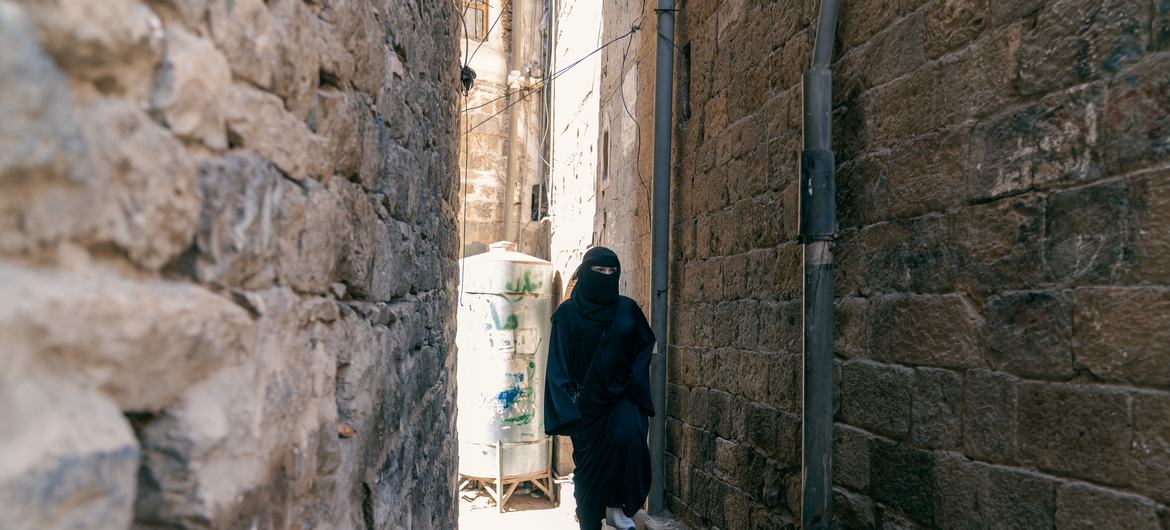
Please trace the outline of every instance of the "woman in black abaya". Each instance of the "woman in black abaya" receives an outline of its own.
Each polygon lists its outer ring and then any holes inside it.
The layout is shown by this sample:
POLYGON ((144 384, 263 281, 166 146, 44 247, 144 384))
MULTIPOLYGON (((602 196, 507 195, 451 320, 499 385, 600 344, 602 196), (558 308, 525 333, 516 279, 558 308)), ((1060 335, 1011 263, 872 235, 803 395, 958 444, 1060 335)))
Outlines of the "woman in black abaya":
POLYGON ((549 352, 545 394, 545 432, 550 435, 569 435, 573 440, 574 482, 578 521, 582 530, 599 530, 603 516, 610 525, 620 530, 635 527, 630 519, 644 503, 650 487, 650 464, 647 443, 648 417, 655 415, 649 389, 649 362, 655 339, 637 302, 618 294, 619 260, 611 250, 599 247, 588 250, 576 274, 577 282, 569 298, 554 314, 549 352))

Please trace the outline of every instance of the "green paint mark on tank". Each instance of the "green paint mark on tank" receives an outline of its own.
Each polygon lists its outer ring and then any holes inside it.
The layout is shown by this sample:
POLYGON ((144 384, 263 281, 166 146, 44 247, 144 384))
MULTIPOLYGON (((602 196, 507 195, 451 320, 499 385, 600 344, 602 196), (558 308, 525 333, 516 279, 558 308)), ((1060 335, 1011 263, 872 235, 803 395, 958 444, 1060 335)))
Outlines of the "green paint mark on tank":
POLYGON ((534 294, 543 287, 543 282, 532 280, 530 271, 525 271, 522 276, 506 283, 505 288, 506 292, 515 293, 534 294))
POLYGON ((515 314, 509 314, 505 320, 501 321, 499 314, 494 305, 490 305, 490 309, 495 329, 500 330, 514 330, 518 328, 518 316, 515 314))

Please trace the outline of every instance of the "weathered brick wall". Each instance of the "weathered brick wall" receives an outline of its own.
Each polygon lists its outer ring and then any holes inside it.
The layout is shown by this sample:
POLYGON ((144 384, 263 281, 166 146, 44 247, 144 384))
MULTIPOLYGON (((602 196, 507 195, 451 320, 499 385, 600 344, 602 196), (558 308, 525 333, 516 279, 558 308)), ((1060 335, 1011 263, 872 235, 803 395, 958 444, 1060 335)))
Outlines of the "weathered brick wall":
POLYGON ((459 241, 454 219, 459 203, 456 161, 458 78, 455 3, 351 0, 0 0, 0 399, 0 528, 450 528, 455 519, 453 298, 459 241))
MULTIPOLYGON (((900 0, 887 2, 842 2, 835 63, 834 149, 838 156, 840 239, 837 244, 838 384, 834 472, 836 515, 842 527, 1170 528, 1170 212, 1170 4, 1163 0, 1034 0, 1015 2, 900 0)), ((818 2, 691 1, 679 12, 674 244, 668 436, 668 508, 694 525, 724 528, 779 528, 792 523, 799 502, 801 255, 796 239, 796 159, 800 144, 800 75, 807 67, 818 2)))

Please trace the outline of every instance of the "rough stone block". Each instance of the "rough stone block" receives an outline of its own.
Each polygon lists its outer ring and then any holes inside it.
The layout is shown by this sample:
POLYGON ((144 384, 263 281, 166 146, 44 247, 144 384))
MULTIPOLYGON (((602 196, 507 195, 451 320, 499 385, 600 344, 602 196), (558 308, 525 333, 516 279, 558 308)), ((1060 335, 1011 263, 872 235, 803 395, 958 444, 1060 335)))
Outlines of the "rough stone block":
POLYGON ((886 150, 878 150, 841 165, 838 176, 840 217, 843 226, 860 226, 891 219, 902 219, 944 210, 962 201, 965 190, 955 184, 964 180, 969 172, 971 140, 970 127, 963 125, 912 139, 886 150))
POLYGON ((870 448, 873 438, 866 432, 838 423, 834 427, 833 458, 833 483, 857 491, 867 491, 870 483, 870 448))
POLYGON ((795 411, 798 401, 797 392, 800 387, 797 379, 800 373, 799 365, 800 361, 796 355, 784 353, 769 355, 768 382, 768 396, 766 402, 782 410, 795 411))
POLYGON ((1016 101, 1018 97, 1017 80, 1020 74, 1020 66, 1016 58, 1027 22, 1022 21, 985 32, 974 42, 954 54, 943 56, 935 65, 934 91, 931 110, 940 113, 942 119, 954 121, 984 116, 997 111, 1016 101))
POLYGON ((765 402, 768 396, 769 368, 768 356, 757 352, 744 351, 741 356, 738 370, 739 384, 742 395, 753 402, 765 402))
POLYGON ((280 25, 263 0, 210 0, 207 18, 210 32, 217 46, 227 57, 233 74, 250 82, 262 89, 273 89, 283 36, 280 25))
POLYGON ((1082 483, 1072 483, 1063 485, 1057 489, 1056 504, 1056 527, 1064 529, 1148 529, 1155 530, 1160 527, 1157 512, 1157 506, 1151 501, 1140 496, 1119 492, 1082 483))
POLYGON ((982 318, 968 301, 959 296, 920 296, 884 298, 872 305, 867 317, 869 354, 876 360, 904 364, 954 368, 976 367, 982 364, 983 340, 981 334, 982 318))
POLYGON ((1100 118, 1100 133, 1104 165, 1109 172, 1115 174, 1165 161, 1170 158, 1170 105, 1165 104, 1170 98, 1170 79, 1164 74, 1170 66, 1170 55, 1158 54, 1150 57, 1114 79, 1109 85, 1100 118))
POLYGON ((1139 491, 1163 503, 1170 503, 1170 395, 1162 393, 1140 393, 1134 396, 1133 413, 1134 438, 1130 451, 1133 473, 1133 484, 1139 491))
POLYGON ((933 57, 969 44, 985 31, 990 21, 990 9, 987 0, 966 1, 962 0, 947 0, 933 4, 926 10, 925 24, 927 41, 926 45, 933 57))
POLYGON ((0 115, 5 116, 0 122, 0 183, 5 191, 0 197, 0 252, 15 253, 90 231, 97 224, 86 185, 85 160, 85 144, 76 121, 67 79, 37 42, 36 30, 25 10, 10 1, 0 5, 0 94, 0 115), (75 215, 60 215, 68 211, 75 215))
POLYGON ((1027 377, 1063 379, 1073 376, 1072 349, 1073 319, 1073 302, 1066 294, 1041 291, 1010 292, 988 300, 986 331, 988 349, 987 358, 995 369, 1027 377))
POLYGON ((1044 199, 1036 194, 1001 199, 992 203, 966 207, 950 216, 951 240, 957 246, 959 281, 980 292, 1030 288, 1043 281, 1045 276, 1043 258, 1044 199))
POLYGON ((36 271, 21 267, 0 266, 0 299, 24 301, 19 304, 0 304, 0 336, 11 359, 25 359, 54 366, 56 374, 86 387, 100 389, 125 410, 145 411, 165 408, 186 388, 222 366, 236 362, 251 344, 250 319, 244 310, 228 300, 194 286, 171 282, 136 282, 93 270, 62 273, 36 271), (86 325, 60 327, 60 316, 67 313, 86 325))
POLYGON ((842 237, 839 246, 839 256, 835 256, 840 273, 838 293, 846 294, 858 293, 866 295, 893 292, 951 292, 957 275, 958 259, 945 218, 932 216, 912 220, 875 224, 842 237))
POLYGON ((1075 342, 1074 353, 1077 364, 1106 380, 1145 385, 1170 386, 1170 330, 1165 326, 1163 317, 1170 309, 1170 291, 1158 288, 1094 288, 1077 290, 1076 295, 1076 308, 1074 316, 1075 342))
POLYGON ((1126 217, 1129 195, 1124 183, 1112 182, 1079 189, 1055 193, 1048 197, 1046 219, 1046 257, 1052 277, 1063 282, 1104 284, 1120 278, 1128 265, 1126 243, 1126 229, 1120 220, 1126 217))
POLYGON ((36 21, 42 46, 71 78, 81 82, 70 87, 85 98, 101 95, 123 97, 136 104, 144 102, 149 94, 164 46, 164 38, 160 20, 151 9, 138 0, 61 0, 53 2, 23 2, 36 21))
POLYGON ((277 213, 280 232, 278 243, 279 276, 294 290, 307 293, 325 293, 337 275, 338 264, 342 258, 341 253, 352 229, 349 219, 337 197, 313 179, 305 179, 305 190, 289 190, 277 213))
POLYGON ((123 101, 107 100, 88 106, 80 111, 83 133, 88 145, 95 183, 101 186, 96 198, 104 215, 98 237, 113 243, 125 251, 129 258, 144 268, 152 270, 160 269, 188 247, 198 224, 203 193, 199 185, 195 165, 181 144, 140 110, 123 101))
POLYGON ((1037 16, 1035 28, 1027 32, 1019 46, 1020 90, 1026 94, 1045 93, 1093 80, 1116 72, 1138 60, 1144 51, 1149 25, 1150 10, 1143 0, 1111 0, 1107 1, 1059 0, 1047 5, 1037 16))
POLYGON ((987 119, 978 124, 972 134, 971 158, 968 194, 972 199, 982 200, 1011 195, 1034 189, 1088 181, 1102 176, 1099 148, 1098 122, 1104 95, 1100 85, 1089 85, 1053 95, 1036 102, 987 119))
POLYGON ((1128 232, 1128 238, 1126 245, 1130 253, 1127 257, 1131 260, 1130 276, 1136 281, 1160 284, 1170 284, 1170 261, 1162 258, 1170 254, 1170 171, 1155 171, 1152 175, 1130 180, 1130 197, 1128 202, 1132 208, 1130 215, 1131 228, 1128 232))
POLYGON ((1116 390, 1072 384, 1024 383, 1021 387, 1019 410, 1019 433, 1020 453, 1024 459, 1040 468, 1078 476, 1108 484, 1128 485, 1132 480, 1129 455, 1133 434, 1130 415, 1130 397, 1116 390))
POLYGON ((833 488, 833 519, 840 528, 875 528, 873 500, 868 497, 839 488, 833 488))
POLYGON ((964 390, 963 423, 963 447, 966 454, 976 458, 999 462, 1012 462, 1016 460, 1017 449, 1016 444, 1017 431, 1022 420, 1017 420, 1018 380, 1006 374, 984 370, 972 370, 967 373, 964 390))
POLYGON ((935 480, 935 465, 933 457, 930 453, 876 439, 871 445, 870 465, 871 473, 870 491, 875 501, 894 507, 922 524, 931 525, 934 521, 933 491, 935 480))
POLYGON ((850 361, 843 364, 841 381, 842 393, 839 420, 898 440, 909 436, 911 412, 911 383, 913 371, 907 368, 883 365, 867 361, 850 361))
POLYGON ((949 453, 936 453, 934 501, 935 525, 940 528, 960 528, 973 529, 987 527, 981 507, 988 504, 988 466, 972 462, 960 456, 949 453))
POLYGON ((6 371, 0 387, 0 419, 6 427, 4 436, 0 436, 0 450, 5 455, 0 469, 0 527, 93 530, 129 527, 133 519, 135 480, 139 465, 139 450, 133 433, 119 408, 104 396, 52 377, 6 371))
POLYGON ((912 385, 912 413, 910 435, 910 442, 921 447, 944 449, 957 448, 962 440, 963 379, 952 371, 920 367, 915 369, 912 385))
POLYGON ((323 177, 332 166, 328 161, 326 140, 308 130, 304 123, 286 110, 282 101, 274 95, 246 86, 236 84, 226 99, 225 119, 228 127, 229 143, 234 147, 251 149, 269 160, 284 173, 295 180, 300 180, 309 175, 323 177))
POLYGON ((159 114, 168 128, 177 136, 201 142, 211 149, 222 150, 228 147, 222 101, 228 96, 232 78, 227 60, 211 41, 194 35, 181 28, 170 28, 166 34, 166 54, 162 61, 150 100, 152 109, 159 114))
POLYGON ((259 288, 271 284, 276 277, 273 262, 277 252, 277 230, 276 213, 285 193, 291 189, 285 187, 276 168, 255 156, 245 153, 233 153, 220 160, 209 160, 202 163, 199 169, 200 186, 205 198, 195 239, 196 258, 194 264, 195 275, 201 281, 220 285, 259 288))
POLYGON ((1005 530, 1046 529, 1054 527, 1057 482, 1045 476, 1027 471, 992 466, 987 473, 988 478, 987 501, 983 506, 983 518, 988 528, 1005 530))

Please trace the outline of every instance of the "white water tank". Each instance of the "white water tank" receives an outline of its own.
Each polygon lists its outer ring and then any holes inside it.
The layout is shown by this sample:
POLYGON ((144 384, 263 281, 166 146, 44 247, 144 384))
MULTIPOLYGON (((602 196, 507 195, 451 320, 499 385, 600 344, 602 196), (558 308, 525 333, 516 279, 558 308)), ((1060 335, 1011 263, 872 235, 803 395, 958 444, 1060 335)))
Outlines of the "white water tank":
POLYGON ((501 242, 490 245, 489 252, 460 260, 461 282, 457 333, 458 363, 457 370, 459 458, 460 475, 469 478, 514 478, 544 476, 550 471, 550 444, 543 427, 544 378, 551 324, 553 269, 550 262, 517 252, 515 243, 501 242))

